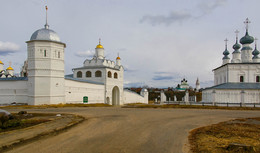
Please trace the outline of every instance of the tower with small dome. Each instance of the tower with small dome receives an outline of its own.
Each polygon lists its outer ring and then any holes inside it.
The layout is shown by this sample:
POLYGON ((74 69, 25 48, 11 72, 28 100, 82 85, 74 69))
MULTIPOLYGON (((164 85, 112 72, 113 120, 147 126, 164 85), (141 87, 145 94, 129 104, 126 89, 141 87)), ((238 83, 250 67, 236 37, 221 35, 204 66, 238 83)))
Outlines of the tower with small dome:
POLYGON ((54 31, 50 29, 47 20, 47 13, 48 9, 46 5, 46 23, 43 28, 38 30, 33 33, 29 41, 25 42, 27 43, 28 77, 28 103, 35 105, 52 103, 53 104, 58 103, 62 103, 65 101, 64 86, 64 49, 66 46, 66 44, 60 41, 58 34, 54 31))
POLYGON ((260 101, 260 61, 259 52, 257 48, 257 39, 249 35, 249 24, 250 22, 248 18, 245 20, 246 30, 245 34, 240 40, 238 44, 238 35, 239 31, 237 30, 235 31, 236 35, 236 40, 233 46, 234 51, 232 53, 232 58, 230 62, 229 53, 227 49, 227 40, 226 38, 225 50, 223 53, 224 57, 222 59, 222 65, 218 67, 213 70, 214 74, 214 86, 207 88, 203 91, 203 101, 208 102, 215 102, 248 103, 248 102, 255 103, 253 102, 259 103, 260 101), (255 49, 253 50, 250 45, 255 41, 255 49))

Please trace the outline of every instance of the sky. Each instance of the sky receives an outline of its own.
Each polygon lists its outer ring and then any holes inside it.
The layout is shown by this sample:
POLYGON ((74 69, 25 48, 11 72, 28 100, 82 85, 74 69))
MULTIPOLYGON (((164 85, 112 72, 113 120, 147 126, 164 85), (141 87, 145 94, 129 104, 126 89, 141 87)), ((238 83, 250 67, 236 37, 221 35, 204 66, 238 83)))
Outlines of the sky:
POLYGON ((146 85, 153 87, 175 87, 180 83, 182 78, 186 78, 190 86, 195 87, 196 78, 199 78, 201 87, 207 87, 212 86, 214 77, 212 70, 222 64, 222 54, 225 49, 225 44, 224 39, 228 38, 228 51, 233 52, 232 46, 235 42, 235 30, 240 30, 239 39, 245 35, 245 24, 243 23, 247 17, 251 22, 249 25, 249 34, 254 37, 260 38, 260 19, 259 12, 260 0, 159 0, 59 0, 0 0, 0 59, 4 64, 6 69, 10 64, 15 69, 15 73, 19 73, 23 64, 27 57, 27 46, 26 42, 36 30, 43 28, 46 14, 44 6, 48 5, 48 22, 51 29, 58 33, 62 42, 66 43, 65 56, 65 74, 72 74, 72 68, 82 67, 85 59, 90 59, 93 55, 99 39, 101 37, 101 43, 105 49, 105 55, 107 59, 115 60, 119 52, 121 58, 121 62, 125 69, 124 78, 124 83, 125 87, 136 87, 146 85))

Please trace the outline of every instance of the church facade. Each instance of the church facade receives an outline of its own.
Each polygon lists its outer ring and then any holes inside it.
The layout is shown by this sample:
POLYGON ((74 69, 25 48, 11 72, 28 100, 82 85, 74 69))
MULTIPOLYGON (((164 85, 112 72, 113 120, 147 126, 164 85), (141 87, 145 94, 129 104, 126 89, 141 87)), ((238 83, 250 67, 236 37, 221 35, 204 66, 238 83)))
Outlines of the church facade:
POLYGON ((4 63, 0 60, 0 104, 22 103, 26 103, 30 105, 55 104, 64 103, 83 103, 83 98, 85 103, 106 103, 112 105, 121 105, 127 103, 135 103, 139 102, 144 103, 148 103, 148 91, 144 88, 140 95, 124 89, 123 82, 124 84, 124 69, 121 63, 121 59, 118 55, 115 62, 104 57, 104 48, 101 44, 101 42, 96 46, 95 53, 92 59, 85 60, 82 67, 74 68, 73 70, 73 74, 65 75, 64 66, 64 59, 66 44, 61 41, 57 33, 49 28, 47 21, 47 15, 46 17, 46 23, 44 28, 38 30, 33 33, 29 41, 27 41, 27 59, 25 62, 21 72, 21 77, 14 77, 14 69, 10 66, 6 69, 4 69, 4 63))
POLYGON ((232 53, 232 58, 230 61, 229 52, 227 49, 227 38, 226 41, 225 51, 223 53, 224 57, 222 59, 222 65, 218 67, 213 70, 214 74, 214 86, 205 89, 202 93, 202 101, 207 102, 216 102, 239 103, 260 103, 260 61, 259 52, 257 48, 256 39, 249 35, 248 28, 249 21, 248 18, 245 22, 246 26, 246 31, 245 35, 240 39, 240 43, 238 43, 238 31, 236 31, 236 42, 233 46, 234 51, 232 53), (252 47, 251 49, 251 44, 255 41, 254 51, 252 47))

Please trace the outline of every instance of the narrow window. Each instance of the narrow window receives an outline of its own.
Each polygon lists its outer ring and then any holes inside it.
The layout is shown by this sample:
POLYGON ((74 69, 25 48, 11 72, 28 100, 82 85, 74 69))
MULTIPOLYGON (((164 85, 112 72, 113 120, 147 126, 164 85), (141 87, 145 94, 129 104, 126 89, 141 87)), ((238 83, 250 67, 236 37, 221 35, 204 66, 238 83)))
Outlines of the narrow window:
POLYGON ((100 71, 96 71, 95 73, 95 77, 102 77, 102 72, 100 71))
POLYGON ((47 55, 47 53, 45 49, 44 51, 44 57, 48 56, 47 55))
POLYGON ((114 78, 117 79, 118 77, 117 73, 114 73, 114 78))
POLYGON ((77 78, 82 78, 82 73, 83 72, 79 71, 77 73, 77 78))
POLYGON ((109 70, 108 75, 108 77, 111 78, 112 76, 112 74, 109 70))
POLYGON ((58 52, 58 58, 60 58, 60 52, 58 52))
POLYGON ((91 77, 91 72, 89 71, 86 72, 86 77, 91 77))
POLYGON ((258 76, 256 76, 256 82, 260 82, 260 77, 258 76))
POLYGON ((244 76, 240 76, 240 82, 244 82, 244 76))

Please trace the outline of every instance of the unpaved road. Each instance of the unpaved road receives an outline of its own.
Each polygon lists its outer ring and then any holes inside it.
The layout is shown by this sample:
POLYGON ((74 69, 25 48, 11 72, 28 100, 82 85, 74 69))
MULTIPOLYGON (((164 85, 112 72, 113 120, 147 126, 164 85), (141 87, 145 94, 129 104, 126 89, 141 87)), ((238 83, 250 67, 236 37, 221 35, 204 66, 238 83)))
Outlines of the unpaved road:
MULTIPOLYGON (((217 110, 187 109, 140 109, 112 107, 113 108, 84 108, 68 108, 34 109, 28 109, 27 112, 56 113, 71 113, 80 115, 87 118, 87 120, 80 124, 58 135, 45 138, 13 148, 14 149, 7 152, 14 153, 176 153, 187 152, 188 135, 190 130, 199 127, 236 118, 259 117, 260 115, 260 111, 239 111, 217 110)), ((8 110, 14 112, 20 111, 20 109, 8 110)))

